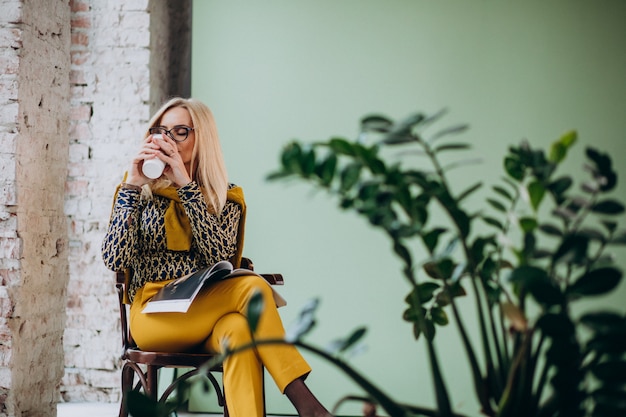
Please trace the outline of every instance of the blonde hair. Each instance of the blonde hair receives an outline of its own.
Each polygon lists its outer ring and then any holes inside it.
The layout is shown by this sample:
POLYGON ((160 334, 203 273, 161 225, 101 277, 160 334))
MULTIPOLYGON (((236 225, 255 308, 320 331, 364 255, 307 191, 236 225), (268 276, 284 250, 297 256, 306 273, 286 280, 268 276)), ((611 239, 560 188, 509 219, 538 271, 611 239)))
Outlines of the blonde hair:
MULTIPOLYGON (((192 157, 189 176, 200 186, 209 207, 216 213, 221 213, 226 202, 228 185, 228 178, 220 142, 216 124, 211 110, 201 101, 191 98, 183 98, 177 97, 169 100, 153 115, 149 122, 145 137, 149 136, 149 128, 159 126, 164 113, 173 108, 178 107, 184 108, 189 112, 193 125, 195 137, 195 142, 192 152, 192 157)), ((158 179, 150 182, 150 188, 155 190, 172 185, 168 180, 158 179)))

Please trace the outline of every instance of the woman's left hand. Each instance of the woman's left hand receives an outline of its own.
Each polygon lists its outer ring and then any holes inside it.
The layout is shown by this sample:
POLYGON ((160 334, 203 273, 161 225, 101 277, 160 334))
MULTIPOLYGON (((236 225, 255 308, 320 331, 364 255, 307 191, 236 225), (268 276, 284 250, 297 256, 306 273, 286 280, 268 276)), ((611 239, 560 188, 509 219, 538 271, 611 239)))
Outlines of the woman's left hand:
POLYGON ((191 178, 186 168, 185 164, 178 149, 177 143, 172 139, 166 135, 162 135, 161 139, 148 138, 159 148, 155 150, 155 156, 162 160, 167 164, 163 172, 166 177, 178 187, 183 186, 191 182, 191 178))

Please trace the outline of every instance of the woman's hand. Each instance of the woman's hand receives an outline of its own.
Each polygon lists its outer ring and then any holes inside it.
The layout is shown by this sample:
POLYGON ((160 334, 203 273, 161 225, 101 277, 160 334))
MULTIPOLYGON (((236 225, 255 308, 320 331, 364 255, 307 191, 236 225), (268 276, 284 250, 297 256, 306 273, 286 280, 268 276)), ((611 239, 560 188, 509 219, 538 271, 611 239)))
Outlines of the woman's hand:
POLYGON ((191 178, 187 170, 184 162, 179 152, 177 144, 175 141, 166 135, 162 135, 162 139, 154 139, 152 136, 147 139, 152 145, 156 147, 153 154, 167 164, 164 170, 164 175, 177 186, 180 187, 185 185, 191 182, 191 178))
POLYGON ((126 182, 133 185, 141 186, 149 182, 150 178, 146 177, 142 171, 142 167, 145 160, 157 158, 163 161, 166 165, 163 174, 178 187, 188 184, 191 179, 179 152, 176 142, 166 135, 162 135, 161 138, 156 138, 152 135, 146 138, 142 146, 132 162, 126 182))
POLYGON ((136 156, 132 159, 126 182, 127 183, 132 185, 141 186, 149 182, 151 180, 143 174, 142 169, 144 161, 157 157, 157 153, 161 153, 158 145, 154 143, 152 136, 148 136, 144 141, 136 156))

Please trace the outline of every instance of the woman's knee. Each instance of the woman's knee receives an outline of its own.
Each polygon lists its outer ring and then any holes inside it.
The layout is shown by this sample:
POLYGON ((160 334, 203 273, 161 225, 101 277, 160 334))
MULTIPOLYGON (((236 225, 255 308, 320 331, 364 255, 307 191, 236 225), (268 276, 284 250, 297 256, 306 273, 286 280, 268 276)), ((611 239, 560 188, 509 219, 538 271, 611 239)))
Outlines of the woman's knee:
POLYGON ((259 276, 255 275, 247 275, 237 278, 243 283, 249 287, 252 288, 263 287, 267 287, 268 285, 267 281, 263 278, 259 276))
POLYGON ((256 291, 262 294, 264 300, 269 300, 273 299, 272 290, 270 286, 264 278, 254 275, 244 277, 246 284, 249 288, 249 294, 250 298, 256 291))
POLYGON ((221 318, 217 321, 213 331, 213 336, 217 338, 221 347, 225 342, 231 349, 250 343, 252 339, 249 325, 246 317, 238 313, 229 313, 221 318))

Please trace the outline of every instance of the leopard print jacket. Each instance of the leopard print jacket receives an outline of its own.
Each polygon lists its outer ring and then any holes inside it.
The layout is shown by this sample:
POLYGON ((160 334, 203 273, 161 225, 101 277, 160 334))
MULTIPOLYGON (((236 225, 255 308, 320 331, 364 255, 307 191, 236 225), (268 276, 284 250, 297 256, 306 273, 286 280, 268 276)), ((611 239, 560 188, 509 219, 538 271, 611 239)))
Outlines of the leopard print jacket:
POLYGON ((202 193, 196 182, 192 182, 178 189, 179 197, 191 224, 193 238, 190 251, 173 251, 166 248, 164 214, 170 203, 170 199, 155 195, 150 199, 142 199, 138 190, 123 188, 119 189, 113 208, 108 229, 102 244, 102 254, 105 266, 115 272, 128 268, 134 272, 128 289, 128 296, 131 303, 138 289, 148 282, 155 282, 183 276, 222 260, 230 259, 236 253, 237 231, 242 212, 239 205, 231 201, 227 202, 222 212, 218 215, 210 214, 202 193))

